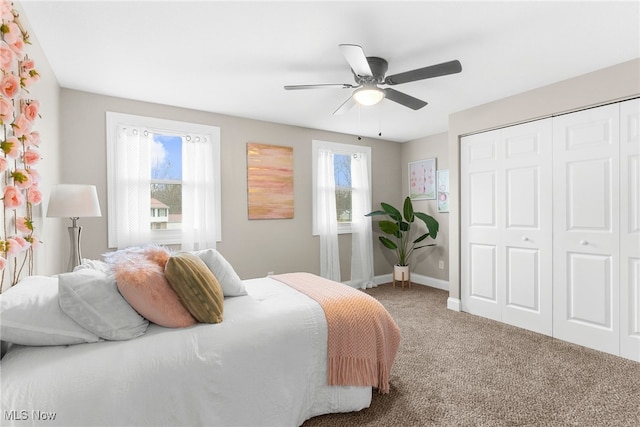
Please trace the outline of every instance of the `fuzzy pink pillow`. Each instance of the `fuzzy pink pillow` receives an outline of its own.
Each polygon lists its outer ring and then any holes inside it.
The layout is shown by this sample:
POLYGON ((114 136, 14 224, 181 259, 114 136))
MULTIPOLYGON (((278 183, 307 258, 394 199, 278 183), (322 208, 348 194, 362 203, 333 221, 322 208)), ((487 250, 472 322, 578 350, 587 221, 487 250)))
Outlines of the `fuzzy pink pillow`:
POLYGON ((150 321, 159 325, 173 328, 192 326, 196 321, 186 308, 182 305, 175 291, 171 288, 164 275, 164 268, 171 254, 166 248, 158 246, 148 246, 141 248, 129 248, 110 253, 104 255, 106 262, 111 266, 120 292, 130 305, 141 315, 150 321))

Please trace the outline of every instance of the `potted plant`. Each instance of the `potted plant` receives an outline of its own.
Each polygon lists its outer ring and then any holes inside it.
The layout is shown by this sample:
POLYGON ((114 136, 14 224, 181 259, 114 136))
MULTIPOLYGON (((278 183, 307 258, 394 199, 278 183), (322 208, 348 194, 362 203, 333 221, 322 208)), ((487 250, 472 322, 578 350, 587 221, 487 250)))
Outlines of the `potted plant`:
POLYGON ((394 207, 386 203, 381 203, 382 210, 373 211, 365 216, 386 216, 391 219, 383 220, 378 222, 381 231, 390 236, 379 236, 379 239, 383 246, 395 252, 397 258, 397 262, 394 266, 394 279, 403 280, 409 280, 409 264, 410 258, 414 251, 426 247, 435 245, 435 243, 425 244, 420 244, 429 237, 436 239, 439 228, 439 224, 437 220, 431 216, 421 212, 414 212, 412 203, 410 197, 405 198, 403 208, 403 213, 394 207), (412 224, 415 222, 416 218, 420 219, 426 226, 427 232, 420 235, 416 238, 411 237, 412 224))

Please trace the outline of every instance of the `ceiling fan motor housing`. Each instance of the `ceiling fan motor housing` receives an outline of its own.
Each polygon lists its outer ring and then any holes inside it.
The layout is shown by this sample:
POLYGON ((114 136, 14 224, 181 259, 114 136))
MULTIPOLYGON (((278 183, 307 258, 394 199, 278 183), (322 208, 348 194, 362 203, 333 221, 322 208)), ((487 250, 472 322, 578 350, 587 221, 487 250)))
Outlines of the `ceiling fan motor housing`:
POLYGON ((380 84, 384 82, 385 75, 388 69, 388 63, 385 59, 378 57, 368 57, 366 58, 372 73, 372 76, 361 76, 354 74, 355 81, 360 85, 365 85, 380 84))

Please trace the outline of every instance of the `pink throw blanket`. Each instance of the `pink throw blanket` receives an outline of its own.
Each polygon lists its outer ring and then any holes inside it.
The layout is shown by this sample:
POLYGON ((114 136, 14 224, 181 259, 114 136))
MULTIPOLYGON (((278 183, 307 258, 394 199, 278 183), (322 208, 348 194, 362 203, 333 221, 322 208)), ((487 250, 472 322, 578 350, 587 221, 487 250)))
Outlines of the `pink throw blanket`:
POLYGON ((400 331, 394 320, 379 301, 361 291, 333 281, 308 273, 288 273, 271 277, 311 297, 321 305, 325 313, 328 327, 328 385, 365 386, 377 387, 381 393, 389 393, 389 374, 394 361, 400 340, 400 331))

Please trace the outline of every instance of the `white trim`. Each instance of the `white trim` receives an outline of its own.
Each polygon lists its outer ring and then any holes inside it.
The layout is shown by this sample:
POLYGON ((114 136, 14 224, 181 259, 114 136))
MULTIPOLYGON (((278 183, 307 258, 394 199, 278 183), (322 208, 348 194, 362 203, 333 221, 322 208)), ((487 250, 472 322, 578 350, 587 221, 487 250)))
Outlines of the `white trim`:
POLYGON ((438 289, 449 291, 449 282, 431 277, 418 274, 411 273, 411 280, 412 284, 416 284, 429 286, 438 289))
MULTIPOLYGON (((433 287, 434 288, 442 290, 449 291, 449 282, 431 277, 412 273, 411 276, 411 283, 414 284, 433 287)), ((392 274, 387 274, 383 275, 379 275, 374 277, 374 282, 378 285, 392 282, 393 280, 392 274)))
POLYGON ((461 300, 456 298, 449 297, 447 301, 447 308, 454 311, 461 312, 461 300))

